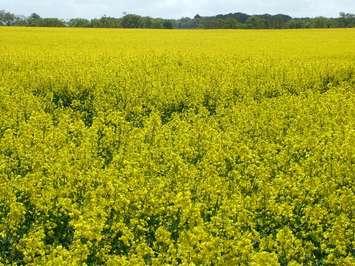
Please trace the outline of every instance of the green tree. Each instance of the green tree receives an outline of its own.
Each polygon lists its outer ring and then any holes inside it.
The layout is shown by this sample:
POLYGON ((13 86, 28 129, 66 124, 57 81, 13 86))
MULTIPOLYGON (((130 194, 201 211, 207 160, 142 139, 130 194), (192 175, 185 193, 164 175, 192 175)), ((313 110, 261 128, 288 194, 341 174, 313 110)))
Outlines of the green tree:
POLYGON ((316 28, 328 28, 330 27, 330 23, 329 19, 328 19, 324 17, 317 17, 312 20, 312 26, 316 28))
POLYGON ((32 19, 41 19, 40 15, 39 15, 36 13, 32 13, 29 18, 32 19))
POLYGON ((170 20, 164 20, 162 24, 163 28, 168 29, 172 29, 173 27, 173 22, 170 20))
POLYGON ((88 19, 80 18, 73 18, 75 19, 71 19, 68 23, 68 26, 73 27, 91 27, 91 24, 89 20, 88 19))
POLYGON ((140 28, 142 24, 142 21, 140 16, 133 14, 128 14, 121 19, 121 23, 122 27, 127 28, 140 28))
POLYGON ((0 10, 0 25, 4 25, 9 26, 13 24, 14 24, 15 20, 16 20, 16 16, 13 14, 9 12, 7 12, 4 10, 0 10))

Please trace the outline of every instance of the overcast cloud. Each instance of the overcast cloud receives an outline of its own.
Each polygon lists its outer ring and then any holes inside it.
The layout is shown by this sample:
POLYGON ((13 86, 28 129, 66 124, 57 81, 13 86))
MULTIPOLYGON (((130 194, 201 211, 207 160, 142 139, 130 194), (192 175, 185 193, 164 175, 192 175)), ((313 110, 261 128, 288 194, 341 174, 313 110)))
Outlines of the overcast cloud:
POLYGON ((63 0, 59 1, 53 0, 0 0, 0 9, 4 9, 12 12, 18 15, 28 15, 34 12, 38 13, 43 17, 50 17, 67 18, 80 17, 89 18, 100 17, 104 15, 117 17, 122 16, 123 12, 131 13, 156 17, 173 18, 178 18, 187 16, 191 17, 197 14, 208 16, 222 13, 241 12, 252 14, 261 14, 268 13, 273 14, 282 13, 297 17, 308 17, 321 16, 336 17, 340 11, 355 13, 355 0, 63 0))

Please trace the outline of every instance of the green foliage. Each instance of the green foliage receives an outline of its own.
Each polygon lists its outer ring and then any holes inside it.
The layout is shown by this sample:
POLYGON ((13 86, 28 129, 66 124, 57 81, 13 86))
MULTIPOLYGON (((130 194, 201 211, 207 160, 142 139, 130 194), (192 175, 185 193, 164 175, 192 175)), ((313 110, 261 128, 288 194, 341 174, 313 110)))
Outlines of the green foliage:
POLYGON ((170 31, 1 28, 0 71, 0 264, 9 265, 146 265, 354 265, 354 140, 355 37, 354 30, 255 31, 170 31))
POLYGON ((272 15, 268 14, 258 15, 250 15, 238 12, 237 13, 221 14, 214 16, 201 16, 197 14, 194 18, 166 19, 135 15, 136 14, 126 14, 122 17, 118 18, 104 16, 100 18, 95 18, 90 20, 81 18, 73 18, 66 22, 60 19, 54 18, 42 18, 36 13, 31 14, 28 18, 24 17, 17 17, 11 13, 0 9, 0 25, 6 25, 48 27, 81 27, 104 28, 143 28, 166 29, 191 29, 195 28, 212 29, 283 29, 287 28, 291 29, 298 28, 350 28, 355 27, 355 15, 351 13, 340 12, 339 17, 337 18, 318 17, 312 18, 293 18, 287 15, 281 14, 272 15))
POLYGON ((14 24, 15 20, 16 20, 16 16, 13 14, 9 12, 7 12, 4 10, 0 10, 0 26, 3 25, 9 26, 13 24, 14 24))

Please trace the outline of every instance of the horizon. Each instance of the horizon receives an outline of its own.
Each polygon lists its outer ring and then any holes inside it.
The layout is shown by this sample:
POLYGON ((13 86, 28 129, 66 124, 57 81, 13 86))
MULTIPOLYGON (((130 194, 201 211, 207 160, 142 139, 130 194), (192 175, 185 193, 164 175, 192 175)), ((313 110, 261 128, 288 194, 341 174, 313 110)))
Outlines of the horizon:
POLYGON ((64 0, 60 3, 52 0, 48 1, 41 0, 29 1, 23 3, 19 0, 13 0, 11 1, 2 1, 0 8, 13 13, 19 16, 28 16, 33 13, 37 13, 42 17, 50 17, 63 19, 65 20, 73 18, 84 18, 88 19, 99 18, 103 16, 116 17, 121 17, 125 14, 133 14, 157 18, 172 19, 179 19, 185 17, 193 18, 197 14, 204 17, 213 16, 220 14, 239 13, 244 13, 252 15, 256 15, 271 14, 269 15, 283 14, 288 15, 294 18, 305 18, 324 17, 333 18, 338 17, 340 12, 353 13, 355 10, 355 1, 345 0, 336 1, 334 0, 327 1, 313 0, 301 0, 296 3, 289 1, 274 0, 264 3, 261 0, 250 2, 242 0, 236 1, 226 0, 215 3, 209 0, 200 0, 192 3, 185 0, 181 1, 173 0, 155 0, 150 3, 146 3, 140 0, 136 0, 130 3, 126 0, 116 4, 113 0, 106 0, 102 1, 94 0, 87 1, 77 0, 64 0))

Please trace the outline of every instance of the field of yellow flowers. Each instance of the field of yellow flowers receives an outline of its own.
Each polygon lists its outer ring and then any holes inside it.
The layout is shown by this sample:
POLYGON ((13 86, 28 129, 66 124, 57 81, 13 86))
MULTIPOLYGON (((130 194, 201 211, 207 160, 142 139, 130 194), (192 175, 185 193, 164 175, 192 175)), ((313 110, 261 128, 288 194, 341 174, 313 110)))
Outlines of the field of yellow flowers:
POLYGON ((4 28, 0 29, 0 265, 255 265, 355 265, 354 219, 355 205, 354 187, 355 157, 355 29, 319 30, 180 30, 55 29, 35 28, 4 28))

